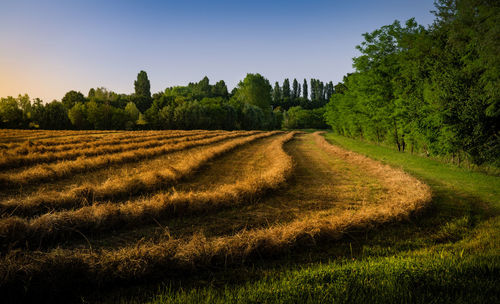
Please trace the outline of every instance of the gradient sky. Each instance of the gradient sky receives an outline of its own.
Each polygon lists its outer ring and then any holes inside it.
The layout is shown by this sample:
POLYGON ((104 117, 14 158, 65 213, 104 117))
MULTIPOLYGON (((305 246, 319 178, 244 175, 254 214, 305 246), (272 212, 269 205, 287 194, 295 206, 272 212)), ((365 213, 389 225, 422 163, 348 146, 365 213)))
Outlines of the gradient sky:
POLYGON ((354 47, 361 42, 363 33, 372 31, 397 19, 404 21, 412 17, 425 26, 433 22, 433 0, 397 0, 371 1, 367 0, 295 1, 260 1, 104 1, 85 0, 47 1, 0 0, 0 97, 28 93, 32 98, 39 97, 45 101, 60 100, 67 91, 74 89, 86 94, 91 87, 104 87, 119 93, 133 93, 133 82, 141 69, 147 71, 153 93, 174 85, 182 85, 199 80, 206 74, 212 83, 223 78, 231 90, 247 73, 261 73, 273 83, 287 78, 333 80, 335 84, 347 73, 352 71, 352 57, 359 55, 354 47))

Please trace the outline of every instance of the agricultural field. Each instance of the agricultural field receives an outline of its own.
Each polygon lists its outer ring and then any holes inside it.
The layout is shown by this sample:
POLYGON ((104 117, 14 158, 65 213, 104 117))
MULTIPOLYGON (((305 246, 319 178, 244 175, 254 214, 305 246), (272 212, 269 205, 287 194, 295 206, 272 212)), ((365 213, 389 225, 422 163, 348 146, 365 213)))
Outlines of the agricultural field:
MULTIPOLYGON (((304 270, 293 270, 295 266, 317 261, 311 254, 330 260, 348 255, 351 261, 359 256, 361 240, 353 246, 350 241, 364 236, 368 243, 374 239, 379 243, 370 245, 372 256, 381 256, 380 238, 386 234, 384 253, 391 252, 391 246, 416 246, 416 240, 403 245, 396 238, 415 233, 413 222, 425 218, 435 219, 428 213, 436 211, 436 187, 426 175, 383 159, 379 161, 361 155, 373 153, 362 149, 355 153, 357 146, 320 133, 271 131, 43 131, 0 130, 0 293, 7 302, 57 301, 62 299, 76 302, 101 300, 142 302, 151 300, 161 302, 241 302, 241 297, 259 302, 277 302, 271 295, 281 293, 284 302, 319 302, 317 290, 306 290, 302 295, 293 295, 297 288, 305 288, 329 267, 337 267, 339 278, 351 271, 362 273, 364 268, 377 269, 384 261, 364 261, 365 265, 335 263, 304 270), (234 280, 254 285, 218 292, 207 280, 229 283, 234 280), (281 274, 267 281, 258 281, 263 272, 274 273, 270 269, 281 274), (373 235, 373 231, 384 231, 401 224, 396 232, 373 235), (289 277, 301 278, 307 282, 288 290, 295 280, 289 277), (193 293, 183 293, 183 285, 195 288, 193 293), (280 259, 288 270, 275 270, 280 259), (349 254, 339 249, 347 244, 348 238, 349 254), (129 298, 125 289, 136 290, 129 298), (168 287, 158 292, 158 283, 168 287), (241 276, 252 276, 247 283, 241 276)), ((451 232, 479 221, 478 216, 456 220, 456 216, 447 214, 451 232)), ((494 201, 498 194, 486 191, 481 201, 494 201)), ((392 261, 396 272, 405 262, 392 261)), ((493 272, 499 270, 491 263, 487 263, 493 272)), ((497 221, 488 223, 494 232, 497 221)), ((445 231, 439 232, 445 241, 448 237, 445 231)), ((462 212, 459 205, 450 209, 462 212)))

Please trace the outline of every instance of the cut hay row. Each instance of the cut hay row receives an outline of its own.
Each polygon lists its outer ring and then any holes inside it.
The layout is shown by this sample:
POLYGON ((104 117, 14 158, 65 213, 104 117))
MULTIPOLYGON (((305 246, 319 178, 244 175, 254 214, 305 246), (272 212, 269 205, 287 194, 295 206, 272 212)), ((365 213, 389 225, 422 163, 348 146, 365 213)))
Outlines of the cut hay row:
POLYGON ((0 137, 7 137, 18 138, 29 137, 33 138, 49 136, 65 136, 87 134, 104 133, 117 132, 115 131, 104 131, 88 130, 84 131, 66 130, 41 130, 31 129, 33 130, 27 129, 0 129, 0 137))
POLYGON ((28 134, 18 133, 15 133, 21 130, 13 130, 14 132, 4 136, 0 135, 0 142, 8 142, 12 141, 17 142, 29 141, 48 140, 63 140, 67 137, 72 137, 85 136, 96 135, 100 136, 109 134, 114 133, 122 133, 125 131, 112 131, 114 130, 106 131, 57 131, 53 130, 39 131, 34 130, 32 135, 28 134))
POLYGON ((20 137, 12 142, 7 144, 9 148, 14 149, 18 147, 27 145, 31 147, 40 146, 47 147, 79 143, 90 142, 103 139, 112 138, 127 138, 138 137, 146 135, 158 134, 160 132, 166 132, 164 131, 94 131, 90 132, 86 131, 74 131, 75 133, 64 135, 65 134, 55 135, 48 134, 43 136, 28 138, 24 137, 20 137))
POLYGON ((205 139, 194 141, 187 141, 175 144, 145 149, 124 152, 111 155, 103 155, 99 156, 59 162, 54 164, 44 164, 31 167, 18 173, 8 174, 4 173, 0 175, 0 189, 4 189, 10 187, 17 187, 47 181, 64 178, 76 174, 98 169, 112 165, 134 162, 153 157, 186 149, 197 146, 206 145, 231 138, 244 136, 259 133, 258 131, 234 131, 225 133, 221 135, 205 139))
MULTIPOLYGON (((77 210, 51 213, 29 220, 16 217, 10 217, 0 221, 0 237, 5 245, 15 246, 16 242, 21 245, 30 244, 37 246, 68 238, 77 234, 94 233, 103 231, 128 228, 152 222, 157 220, 182 215, 203 212, 213 212, 225 206, 238 204, 260 195, 267 190, 276 189, 285 182, 292 172, 292 159, 283 149, 283 144, 293 138, 295 133, 288 133, 272 142, 265 150, 271 164, 265 172, 257 176, 249 176, 245 179, 207 191, 195 192, 189 192, 161 193, 145 200, 128 202, 123 204, 106 203, 83 207, 77 210)), ((265 133, 262 137, 274 134, 274 132, 265 133)))
POLYGON ((50 130, 28 129, 0 129, 0 135, 20 136, 27 135, 31 135, 40 136, 48 134, 56 136, 66 135, 81 134, 106 133, 114 133, 118 131, 112 130, 56 130, 50 130))
POLYGON ((98 133, 96 134, 77 134, 61 136, 51 136, 49 135, 36 138, 16 137, 11 137, 5 140, 1 141, 0 149, 4 152, 8 151, 11 152, 20 149, 21 151, 25 150, 39 146, 45 146, 43 142, 47 142, 47 147, 67 144, 71 144, 77 142, 88 142, 98 140, 105 137, 115 136, 118 137, 122 133, 116 132, 111 135, 98 133))
POLYGON ((164 131, 158 134, 157 132, 152 133, 150 132, 138 135, 115 135, 97 138, 83 138, 86 139, 75 143, 46 146, 41 142, 27 143, 5 152, 11 155, 26 155, 30 153, 38 153, 59 152, 77 149, 83 149, 94 148, 118 144, 125 144, 143 142, 141 141, 156 139, 164 139, 195 135, 206 133, 212 133, 223 132, 221 131, 214 131, 197 130, 193 131, 184 131, 180 132, 176 131, 164 131))
POLYGON ((324 132, 317 132, 313 134, 318 145, 333 156, 339 158, 343 159, 361 168, 368 174, 375 177, 383 183, 390 190, 391 202, 386 203, 396 208, 406 209, 410 212, 417 211, 424 207, 431 200, 431 194, 429 186, 403 171, 403 170, 393 168, 354 152, 346 150, 337 146, 330 144, 321 134, 324 132))
POLYGON ((91 157, 105 154, 110 155, 117 153, 142 149, 152 148, 164 145, 174 144, 186 141, 190 141, 213 137, 222 134, 222 131, 218 133, 205 132, 201 134, 182 136, 173 135, 174 137, 167 135, 160 136, 156 138, 150 138, 138 139, 131 143, 124 143, 114 144, 85 148, 81 148, 75 147, 74 149, 66 151, 51 153, 30 153, 26 155, 3 155, 2 159, 0 159, 0 169, 9 169, 32 165, 68 160, 73 160, 80 157, 91 157))
POLYGON ((243 145, 253 142, 257 140, 277 134, 277 132, 267 132, 240 138, 236 138, 229 141, 210 146, 205 147, 201 150, 195 151, 190 151, 183 153, 183 161, 174 165, 158 168, 130 176, 113 176, 101 184, 85 184, 66 191, 59 192, 53 191, 44 191, 21 200, 13 199, 0 203, 0 214, 14 214, 20 216, 34 216, 45 212, 86 206, 92 204, 96 201, 115 199, 119 199, 136 195, 142 193, 155 191, 159 189, 174 185, 177 181, 190 175, 208 162, 243 145))
POLYGON ((125 132, 106 133, 102 134, 98 133, 92 134, 85 134, 85 133, 68 136, 64 136, 59 138, 49 137, 47 139, 31 140, 25 140, 21 142, 13 142, 3 145, 8 147, 8 153, 13 154, 26 154, 30 152, 35 152, 39 151, 41 152, 54 150, 55 153, 58 149, 65 150, 69 146, 77 144, 83 145, 86 144, 91 144, 103 141, 116 140, 139 139, 143 137, 149 137, 161 134, 165 135, 167 133, 169 134, 187 132, 187 131, 131 131, 125 132))

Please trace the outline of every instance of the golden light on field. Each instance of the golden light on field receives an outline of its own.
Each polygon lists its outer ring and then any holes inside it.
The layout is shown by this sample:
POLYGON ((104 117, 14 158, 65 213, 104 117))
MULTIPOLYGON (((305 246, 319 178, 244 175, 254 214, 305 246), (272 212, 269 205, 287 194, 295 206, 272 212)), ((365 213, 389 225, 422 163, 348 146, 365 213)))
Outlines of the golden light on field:
MULTIPOLYGON (((0 265, 13 273, 22 268, 25 275, 36 278, 44 275, 51 269, 62 269, 63 265, 85 265, 80 270, 65 268, 66 281, 75 279, 80 271, 91 271, 98 281, 110 283, 119 278, 133 280, 147 277, 164 268, 179 269, 223 263, 228 265, 258 256, 275 255, 293 248, 296 244, 321 239, 338 239, 349 229, 365 229, 375 224, 404 218, 424 208, 430 199, 429 187, 401 171, 331 145, 320 135, 277 131, 62 131, 0 130, 0 169, 0 199, 2 250, 5 256, 0 265)), ((9 284, 21 284, 24 276, 6 276, 9 284)))

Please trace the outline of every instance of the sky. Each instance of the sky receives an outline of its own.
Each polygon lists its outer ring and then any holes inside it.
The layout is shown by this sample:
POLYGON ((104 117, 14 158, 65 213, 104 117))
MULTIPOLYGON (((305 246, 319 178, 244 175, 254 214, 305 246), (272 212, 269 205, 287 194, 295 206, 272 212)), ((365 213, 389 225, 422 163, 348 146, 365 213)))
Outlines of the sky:
POLYGON ((352 58, 359 55, 354 47, 363 41, 362 34, 399 20, 404 22, 413 16, 419 24, 430 25, 434 18, 431 12, 434 0, 338 0, 238 1, 213 0, 209 1, 149 1, 66 0, 62 1, 26 0, 0 0, 0 97, 13 96, 26 93, 32 98, 38 97, 47 102, 60 99, 70 90, 81 91, 85 96, 91 87, 104 87, 118 93, 133 93, 133 83, 139 71, 144 69, 148 74, 153 94, 173 85, 185 85, 208 76, 212 84, 223 78, 230 90, 248 73, 260 73, 273 84, 286 78, 302 80, 313 78, 338 83, 346 73, 352 72, 352 58))

